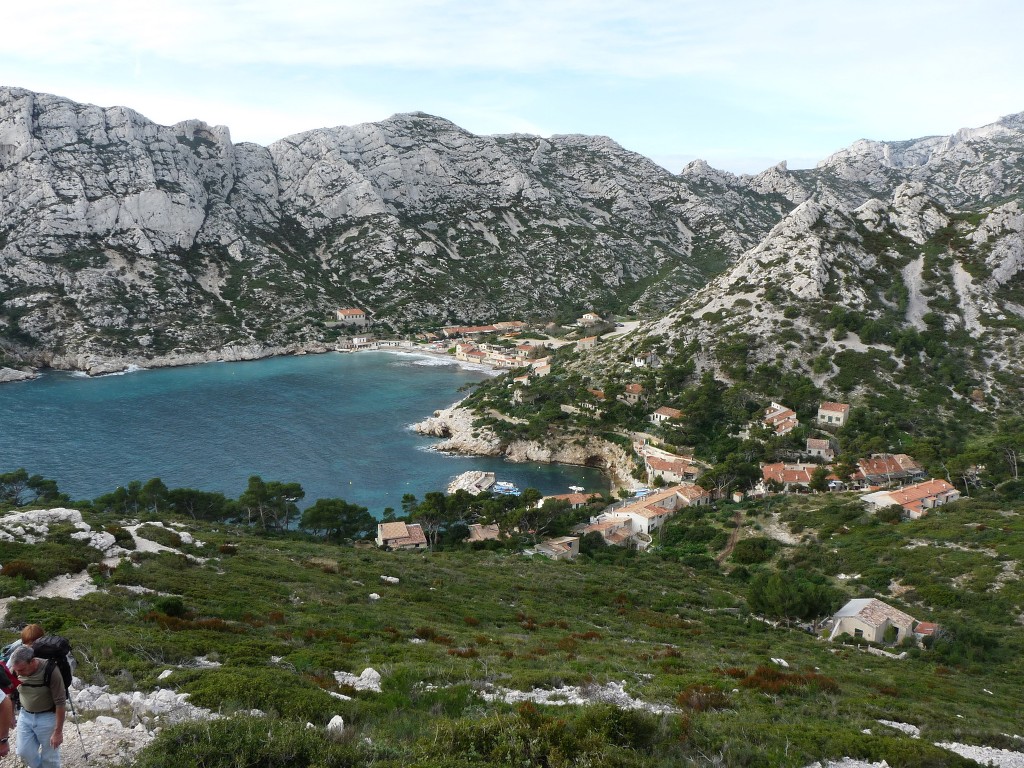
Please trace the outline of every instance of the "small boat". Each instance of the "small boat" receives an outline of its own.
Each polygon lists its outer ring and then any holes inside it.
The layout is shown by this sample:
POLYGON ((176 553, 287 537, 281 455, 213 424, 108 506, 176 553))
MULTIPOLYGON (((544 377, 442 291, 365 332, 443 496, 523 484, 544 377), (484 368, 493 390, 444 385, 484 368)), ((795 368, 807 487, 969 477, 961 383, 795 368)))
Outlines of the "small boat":
POLYGON ((520 495, 520 489, 511 482, 497 481, 491 486, 490 490, 494 493, 502 495, 520 495))

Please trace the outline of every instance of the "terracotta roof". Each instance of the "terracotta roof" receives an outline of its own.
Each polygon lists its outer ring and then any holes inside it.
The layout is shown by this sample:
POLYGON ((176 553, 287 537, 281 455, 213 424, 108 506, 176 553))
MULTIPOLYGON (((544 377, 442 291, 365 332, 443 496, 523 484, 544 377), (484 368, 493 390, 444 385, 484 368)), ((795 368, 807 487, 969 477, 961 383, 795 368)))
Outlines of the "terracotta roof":
POLYGON ((587 391, 593 395, 596 399, 601 400, 605 400, 605 395, 602 390, 594 389, 588 389, 587 391))
POLYGON ((630 383, 625 386, 624 391, 630 394, 639 394, 643 392, 643 386, 639 384, 635 383, 630 383))
POLYGON ((866 477, 892 475, 905 475, 923 471, 922 467, 911 456, 904 454, 873 454, 868 458, 858 460, 858 466, 861 473, 866 477))
POLYGON ((814 470, 820 465, 802 464, 786 464, 780 462, 771 464, 767 464, 762 467, 762 476, 764 481, 774 480, 784 484, 809 484, 814 470))
POLYGON ((835 618, 851 617, 855 616, 871 626, 881 626, 887 619, 892 625, 910 627, 916 621, 913 617, 875 598, 852 599, 835 614, 835 618))
POLYGON ((423 544, 427 542, 421 526, 417 524, 407 524, 400 522, 378 524, 378 534, 383 543, 387 546, 396 547, 423 544))
POLYGON ((691 502, 702 498, 710 498, 710 493, 699 486, 693 485, 687 486, 680 486, 677 491, 682 496, 691 502))
POLYGON ((670 459, 665 459, 655 456, 647 456, 645 462, 651 471, 669 472, 681 476, 689 474, 696 475, 693 463, 684 458, 670 459))
POLYGON ((773 402, 770 407, 765 410, 765 414, 762 421, 767 425, 774 428, 777 434, 784 434, 799 426, 799 422, 795 413, 792 409, 778 403, 773 402))
POLYGON ((930 480, 912 485, 896 490, 890 491, 889 495, 894 502, 905 507, 912 504, 919 504, 925 499, 933 498, 951 492, 956 492, 955 488, 946 481, 939 479, 930 479, 930 480))
POLYGON ((678 419, 682 417, 682 411, 677 409, 665 406, 661 406, 653 413, 673 419, 678 419))
POLYGON ((468 526, 470 534, 465 540, 467 542, 476 542, 492 540, 496 540, 500 538, 500 529, 498 524, 483 525, 481 524, 472 524, 468 526))
POLYGON ((915 634, 923 636, 934 635, 939 629, 939 624, 932 622, 919 622, 913 630, 915 634))
POLYGON ((387 523, 382 523, 378 525, 378 534, 382 539, 386 539, 404 537, 408 536, 407 527, 404 522, 391 522, 387 523))
POLYGON ((848 413, 850 409, 850 405, 848 404, 829 402, 821 402, 819 406, 819 410, 835 412, 839 412, 844 414, 848 413))
POLYGON ((344 309, 338 309, 336 314, 343 316, 357 316, 365 314, 364 310, 353 308, 348 308, 344 309))
POLYGON ((808 438, 806 444, 808 450, 831 450, 831 442, 826 439, 822 439, 808 438))

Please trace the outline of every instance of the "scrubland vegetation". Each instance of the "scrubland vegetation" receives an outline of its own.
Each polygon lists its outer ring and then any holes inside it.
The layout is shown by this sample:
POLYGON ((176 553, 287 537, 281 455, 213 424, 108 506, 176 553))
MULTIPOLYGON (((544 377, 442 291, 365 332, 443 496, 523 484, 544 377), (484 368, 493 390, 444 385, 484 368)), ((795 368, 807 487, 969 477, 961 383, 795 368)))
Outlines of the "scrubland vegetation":
MULTIPOLYGON (((1024 555, 1024 503, 964 500, 914 522, 885 522, 866 514, 854 495, 818 495, 687 511, 672 520, 646 555, 587 542, 576 563, 521 556, 516 543, 470 547, 443 540, 432 553, 388 553, 335 537, 181 518, 142 509, 136 517, 173 522, 203 547, 151 523, 137 533, 175 549, 158 553, 134 551, 112 570, 99 563, 102 555, 55 527, 42 545, 0 542, 0 595, 17 598, 8 606, 7 626, 31 620, 73 639, 83 681, 125 691, 170 687, 231 718, 168 727, 136 762, 143 766, 407 766, 548 766, 805 765, 813 760, 848 755, 903 766, 968 765, 932 742, 951 741, 1019 748, 1019 693, 1024 687, 1020 662, 1024 588, 1018 567, 1024 555), (947 631, 930 649, 890 647, 904 659, 873 656, 862 646, 823 641, 817 623, 849 598, 875 595, 922 620, 938 621, 947 631), (487 703, 481 691, 600 687, 622 682, 630 697, 671 710, 667 715, 621 709, 603 703, 581 706, 487 703), (79 599, 19 600, 54 575, 87 569, 100 590, 79 599), (358 674, 368 666, 382 674, 382 692, 357 691, 334 680, 335 670, 358 674), (330 741, 321 728, 337 713, 346 719, 344 738, 330 741), (717 562, 738 513, 742 545, 717 562), (880 719, 920 726, 920 740, 879 724, 880 719), (196 668, 199 655, 221 663, 217 668, 196 668), (790 546, 773 538, 781 531, 800 541, 790 546)), ((85 521, 124 540, 126 516, 84 502, 85 521)))

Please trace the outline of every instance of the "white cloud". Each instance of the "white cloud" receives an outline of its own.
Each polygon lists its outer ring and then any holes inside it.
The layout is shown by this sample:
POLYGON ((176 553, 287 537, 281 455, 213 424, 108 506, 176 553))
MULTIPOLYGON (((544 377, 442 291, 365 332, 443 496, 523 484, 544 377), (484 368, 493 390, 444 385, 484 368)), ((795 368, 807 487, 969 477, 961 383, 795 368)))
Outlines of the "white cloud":
POLYGON ((856 138, 907 138, 982 124, 1024 108, 1019 87, 1024 77, 1024 48, 1017 39, 1024 22, 1024 5, 1015 0, 857 0, 779 0, 462 0, 181 0, 160 4, 136 0, 106 0, 102 5, 70 0, 37 0, 4 8, 5 39, 0 54, 0 81, 103 104, 124 103, 163 123, 198 115, 209 122, 227 122, 237 136, 266 142, 298 130, 384 118, 393 112, 420 109, 440 114, 476 132, 601 132, 650 154, 737 157, 737 164, 770 157, 825 155, 856 138), (686 125, 674 141, 659 123, 686 125), (641 95, 628 104, 617 102, 631 89, 641 95), (723 126, 734 127, 728 147, 722 141, 723 126))

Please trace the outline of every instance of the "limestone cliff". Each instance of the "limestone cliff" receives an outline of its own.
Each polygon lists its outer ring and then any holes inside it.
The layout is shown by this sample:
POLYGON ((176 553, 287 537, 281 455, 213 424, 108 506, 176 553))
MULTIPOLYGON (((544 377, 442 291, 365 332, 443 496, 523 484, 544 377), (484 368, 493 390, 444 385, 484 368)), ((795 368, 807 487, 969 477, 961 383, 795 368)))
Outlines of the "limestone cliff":
POLYGON ((509 461, 520 462, 558 463, 599 468, 608 476, 614 486, 631 487, 634 483, 631 476, 635 460, 620 446, 593 436, 582 436, 569 433, 553 437, 544 442, 522 440, 502 441, 490 428, 474 426, 475 415, 472 410, 457 403, 449 408, 436 411, 433 416, 412 426, 413 430, 421 434, 445 439, 434 446, 436 450, 468 455, 503 456, 509 461))

